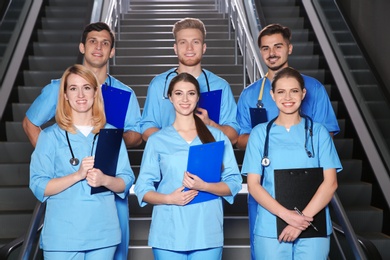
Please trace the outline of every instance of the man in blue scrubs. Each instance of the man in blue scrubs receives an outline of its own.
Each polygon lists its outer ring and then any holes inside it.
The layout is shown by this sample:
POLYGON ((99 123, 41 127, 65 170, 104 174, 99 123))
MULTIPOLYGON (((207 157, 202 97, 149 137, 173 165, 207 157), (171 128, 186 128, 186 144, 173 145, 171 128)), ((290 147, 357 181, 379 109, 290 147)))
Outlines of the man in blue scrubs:
MULTIPOLYGON (((291 43, 291 32, 289 28, 276 24, 269 24, 259 33, 258 44, 262 58, 268 69, 268 71, 265 77, 255 82, 243 90, 240 96, 237 106, 237 121, 240 126, 240 131, 236 146, 240 149, 245 150, 252 127, 250 109, 265 109, 267 117, 267 121, 271 120, 277 116, 279 111, 270 94, 271 88, 271 83, 276 73, 282 69, 288 66, 288 56, 292 53, 293 47, 291 43)), ((340 131, 337 120, 325 88, 319 81, 303 74, 305 85, 307 92, 301 108, 302 113, 312 118, 314 122, 318 122, 325 126, 328 131, 332 136, 336 134, 340 131)), ((254 259, 253 244, 253 233, 256 215, 257 203, 249 194, 248 199, 248 210, 250 230, 251 246, 251 253, 252 259, 254 259)))
MULTIPOLYGON (((106 84, 122 90, 131 92, 130 99, 127 111, 124 127, 124 139, 127 147, 134 147, 140 145, 142 141, 139 125, 140 117, 141 119, 139 104, 136 95, 132 89, 107 73, 107 64, 109 59, 114 56, 115 52, 114 43, 115 45, 115 39, 114 35, 107 24, 100 22, 87 25, 84 30, 82 37, 82 41, 79 45, 79 50, 84 56, 83 65, 94 72, 98 79, 100 84, 106 84)), ((58 91, 60 83, 60 79, 54 79, 43 89, 41 93, 29 108, 23 121, 23 127, 30 141, 34 147, 41 129, 40 127, 54 117, 57 104, 58 95, 58 91)))
POLYGON ((198 19, 192 18, 186 18, 175 23, 173 30, 173 34, 175 39, 174 50, 178 58, 179 63, 177 68, 173 68, 153 78, 149 86, 146 100, 142 115, 141 124, 142 137, 146 142, 150 135, 164 127, 173 124, 175 117, 175 111, 167 95, 168 86, 172 78, 179 73, 187 72, 194 76, 199 81, 201 93, 221 89, 222 91, 219 122, 218 123, 210 119, 207 110, 200 108, 198 110, 198 116, 202 119, 205 124, 218 128, 228 137, 232 144, 236 143, 238 135, 239 127, 236 121, 236 115, 237 107, 229 83, 211 72, 201 68, 201 59, 206 50, 206 43, 204 42, 206 35, 206 30, 203 22, 198 19))
MULTIPOLYGON (((123 138, 127 147, 134 147, 140 145, 142 141, 139 125, 140 117, 141 119, 139 104, 136 95, 133 90, 107 73, 107 65, 109 58, 113 57, 115 53, 115 38, 113 33, 107 24, 100 22, 87 25, 84 30, 81 43, 79 45, 79 50, 84 56, 83 65, 94 72, 97 77, 100 84, 106 84, 118 89, 131 92, 130 98, 125 120, 123 138)), ((60 83, 60 79, 53 79, 51 83, 44 87, 41 93, 29 108, 23 121, 23 127, 31 143, 35 147, 42 125, 50 120, 54 117, 57 105, 60 83)), ((115 197, 117 210, 122 232, 122 242, 118 246, 115 255, 115 259, 127 259, 128 248, 130 236, 129 231, 129 220, 128 197, 126 194, 125 198, 115 197)))

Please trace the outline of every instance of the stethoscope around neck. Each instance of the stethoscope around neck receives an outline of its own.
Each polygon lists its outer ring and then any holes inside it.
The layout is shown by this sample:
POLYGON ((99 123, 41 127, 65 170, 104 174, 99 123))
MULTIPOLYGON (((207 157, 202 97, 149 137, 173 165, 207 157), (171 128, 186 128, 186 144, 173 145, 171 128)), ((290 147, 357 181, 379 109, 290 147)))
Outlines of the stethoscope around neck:
MULTIPOLYGON (((313 158, 314 156, 313 135, 313 122, 311 118, 305 115, 301 115, 301 117, 305 119, 305 145, 304 143, 305 150, 309 158, 313 158), (308 148, 308 136, 307 132, 309 132, 309 134, 311 141, 311 147, 312 151, 311 152, 308 148), (310 122, 310 127, 309 125, 310 122)), ((273 119, 267 124, 266 131, 266 136, 264 144, 264 148, 263 157, 261 161, 261 165, 265 167, 269 166, 271 162, 269 158, 268 159, 269 147, 269 135, 271 128, 277 117, 273 119)))
MULTIPOLYGON (((66 130, 65 133, 67 141, 72 158, 69 161, 72 166, 77 166, 79 163, 79 159, 75 157, 69 138, 68 133, 66 130)), ((94 147, 95 141, 98 135, 98 133, 97 132, 94 136, 92 146, 91 152, 91 156, 92 156, 94 147)))
MULTIPOLYGON (((168 78, 169 78, 171 74, 175 73, 177 76, 178 74, 177 68, 172 71, 168 73, 165 79, 163 94, 163 99, 167 99, 169 98, 167 92, 167 84, 168 78)), ((206 83, 208 90, 208 92, 210 92, 210 88, 208 78, 205 71, 202 68, 202 72, 205 77, 206 83)))

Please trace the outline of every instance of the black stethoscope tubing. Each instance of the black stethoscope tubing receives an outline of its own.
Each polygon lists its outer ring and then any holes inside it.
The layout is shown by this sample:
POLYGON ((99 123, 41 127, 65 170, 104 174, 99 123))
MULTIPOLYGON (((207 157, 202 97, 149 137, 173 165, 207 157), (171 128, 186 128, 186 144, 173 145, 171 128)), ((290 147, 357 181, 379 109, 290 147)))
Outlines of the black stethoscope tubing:
MULTIPOLYGON (((163 99, 168 99, 168 94, 166 93, 167 89, 166 88, 168 79, 171 74, 176 73, 176 75, 178 75, 177 68, 172 71, 168 73, 165 79, 163 94, 163 99)), ((208 90, 208 92, 210 92, 210 88, 208 78, 205 71, 202 68, 202 73, 204 74, 208 90)))
MULTIPOLYGON (((302 116, 305 120, 305 142, 304 147, 305 145, 305 150, 309 158, 315 157, 314 156, 313 135, 313 122, 311 118, 307 116, 303 115, 302 116), (309 133, 311 140, 311 146, 313 150, 312 152, 308 150, 307 145, 308 138, 307 135, 307 131, 309 131, 309 133), (310 128, 309 125, 309 121, 310 123, 310 128)), ((266 167, 270 165, 270 159, 268 158, 269 146, 269 135, 272 125, 275 121, 277 117, 273 119, 267 124, 266 132, 266 136, 264 144, 263 159, 262 157, 261 163, 263 167, 263 171, 265 166, 266 167)))
MULTIPOLYGON (((79 159, 74 156, 73 150, 69 139, 68 133, 66 130, 65 133, 67 141, 72 158, 69 161, 72 166, 77 166, 79 163, 79 159)), ((93 149, 94 147, 95 141, 98 135, 98 133, 97 132, 94 136, 91 151, 91 157, 93 153, 93 149)))

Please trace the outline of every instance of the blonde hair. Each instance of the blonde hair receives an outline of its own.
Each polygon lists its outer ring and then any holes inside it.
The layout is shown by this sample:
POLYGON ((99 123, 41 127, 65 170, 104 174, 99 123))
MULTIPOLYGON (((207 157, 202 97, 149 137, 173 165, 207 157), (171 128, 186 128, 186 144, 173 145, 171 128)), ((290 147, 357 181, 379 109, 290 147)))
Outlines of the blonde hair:
POLYGON ((94 101, 92 107, 92 118, 94 129, 91 131, 94 133, 99 133, 100 129, 104 127, 106 123, 106 119, 104 110, 104 106, 101 89, 98 82, 97 78, 93 72, 82 65, 76 64, 67 68, 63 74, 61 80, 57 106, 56 111, 55 119, 60 128, 72 133, 76 133, 76 130, 73 124, 72 114, 72 110, 70 104, 65 98, 69 75, 74 74, 79 76, 85 79, 92 86, 95 91, 94 101))
POLYGON ((183 19, 178 21, 174 24, 172 32, 175 40, 176 41, 176 33, 184 29, 196 29, 200 30, 203 36, 203 41, 205 40, 206 36, 206 29, 204 24, 200 19, 194 18, 185 18, 183 19))

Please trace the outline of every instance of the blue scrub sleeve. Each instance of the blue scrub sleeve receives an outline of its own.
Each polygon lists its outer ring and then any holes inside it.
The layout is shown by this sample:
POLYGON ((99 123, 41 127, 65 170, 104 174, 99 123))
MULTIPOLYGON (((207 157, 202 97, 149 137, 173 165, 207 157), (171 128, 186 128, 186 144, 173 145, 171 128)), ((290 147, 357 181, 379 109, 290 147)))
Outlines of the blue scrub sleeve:
POLYGON ((251 107, 248 103, 250 99, 251 98, 249 94, 250 94, 248 87, 248 88, 244 89, 240 95, 237 105, 237 121, 240 127, 240 131, 239 133, 240 135, 245 134, 250 134, 252 127, 249 109, 251 107), (248 94, 249 96, 250 98, 248 98, 248 94))
POLYGON ((59 92, 60 85, 61 79, 55 79, 57 80, 52 80, 50 84, 46 85, 42 90, 40 95, 36 98, 29 108, 26 113, 27 118, 36 126, 40 126, 52 119, 55 115, 59 92))
POLYGON ((31 158, 30 169, 30 182, 29 186, 33 193, 39 201, 44 202, 49 196, 43 196, 48 183, 54 176, 55 169, 53 160, 55 152, 55 145, 47 145, 49 144, 53 144, 57 141, 43 130, 38 137, 37 144, 31 158))
POLYGON ((310 97, 312 104, 313 102, 313 107, 310 108, 310 111, 304 112, 311 117, 314 122, 318 122, 325 126, 328 132, 332 132, 335 136, 340 130, 336 116, 325 88, 319 81, 311 77, 303 75, 305 81, 305 85, 307 89, 307 96, 305 99, 310 97))
POLYGON ((242 180, 236 160, 232 146, 229 140, 226 136, 224 136, 225 142, 225 146, 223 159, 224 171, 222 172, 221 181, 227 184, 231 192, 231 196, 225 196, 223 197, 228 203, 233 204, 235 195, 242 189, 242 180))
POLYGON ((159 165, 158 156, 155 152, 153 148, 153 139, 149 139, 145 147, 143 155, 140 169, 141 169, 134 188, 134 191, 137 197, 139 205, 143 207, 147 205, 147 203, 143 201, 143 198, 146 193, 150 191, 156 191, 154 184, 160 182, 161 178, 159 165))
POLYGON ((265 137, 265 127, 267 123, 264 124, 261 124, 256 126, 252 131, 249 137, 247 146, 246 148, 243 162, 241 172, 242 175, 247 176, 248 173, 257 174, 262 175, 262 167, 261 162, 263 154, 265 137))
POLYGON ((232 92, 229 84, 224 80, 223 79, 223 83, 226 84, 222 88, 222 99, 221 104, 220 121, 220 125, 227 125, 231 127, 238 133, 239 133, 240 129, 236 119, 237 115, 237 106, 232 92))
POLYGON ((162 87, 164 83, 162 77, 158 77, 153 78, 149 85, 146 99, 144 107, 142 114, 142 118, 140 124, 140 128, 142 133, 148 129, 154 127, 161 129, 161 124, 162 120, 160 112, 160 107, 159 103, 163 97, 159 95, 159 88, 163 88, 162 87))
POLYGON ((318 136, 321 138, 318 138, 318 142, 317 147, 319 147, 319 166, 323 168, 324 170, 334 168, 336 169, 336 172, 340 172, 343 168, 336 149, 332 138, 330 136, 327 129, 323 126, 319 124, 318 125, 318 136))
POLYGON ((125 184, 125 189, 124 191, 120 193, 116 193, 120 198, 124 199, 129 193, 129 191, 134 182, 135 178, 134 174, 131 168, 130 164, 126 147, 124 142, 122 139, 122 143, 120 149, 118 160, 117 170, 116 177, 122 178, 125 184))

